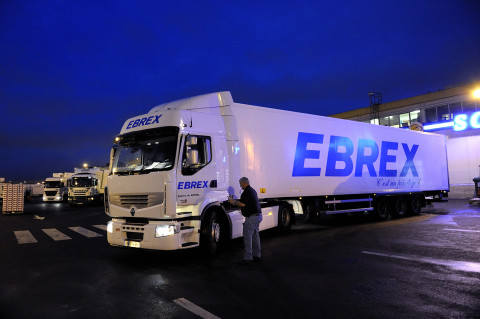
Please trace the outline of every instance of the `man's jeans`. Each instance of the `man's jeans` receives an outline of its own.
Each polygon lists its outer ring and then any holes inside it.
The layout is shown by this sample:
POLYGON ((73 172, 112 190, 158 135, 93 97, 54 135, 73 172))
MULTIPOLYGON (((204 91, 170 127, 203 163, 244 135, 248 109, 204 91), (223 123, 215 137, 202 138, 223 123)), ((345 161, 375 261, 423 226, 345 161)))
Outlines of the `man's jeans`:
POLYGON ((244 260, 251 260, 255 257, 261 258, 261 249, 259 233, 259 225, 262 220, 262 214, 246 217, 243 226, 243 233, 244 243, 245 249, 244 260))

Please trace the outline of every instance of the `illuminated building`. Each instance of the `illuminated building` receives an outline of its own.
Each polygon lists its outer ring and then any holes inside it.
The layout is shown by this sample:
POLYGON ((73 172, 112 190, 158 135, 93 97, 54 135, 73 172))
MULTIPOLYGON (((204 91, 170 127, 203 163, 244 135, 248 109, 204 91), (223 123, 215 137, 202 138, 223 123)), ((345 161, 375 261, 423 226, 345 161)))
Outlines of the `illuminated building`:
POLYGON ((417 96, 391 102, 375 105, 376 112, 372 112, 372 107, 367 107, 333 115, 333 117, 395 127, 402 129, 422 129, 426 131, 447 136, 447 149, 449 169, 450 193, 450 198, 467 198, 472 197, 474 190, 473 178, 480 176, 480 83, 472 83, 447 88, 417 96), (372 114, 378 115, 373 118, 372 114))

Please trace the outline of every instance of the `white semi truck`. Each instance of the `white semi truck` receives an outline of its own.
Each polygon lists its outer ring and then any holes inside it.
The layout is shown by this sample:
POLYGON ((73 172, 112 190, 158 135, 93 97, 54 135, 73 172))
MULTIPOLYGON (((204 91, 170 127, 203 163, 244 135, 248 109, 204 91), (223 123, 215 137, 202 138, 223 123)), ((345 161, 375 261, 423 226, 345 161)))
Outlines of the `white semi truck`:
POLYGON ((111 153, 111 164, 105 203, 106 212, 111 218, 106 229, 110 245, 162 250, 175 250, 201 246, 212 254, 223 241, 242 236, 242 224, 244 220, 238 209, 225 202, 230 194, 239 197, 241 189, 237 180, 245 175, 257 191, 262 205, 263 219, 260 230, 276 227, 287 230, 295 221, 295 214, 320 215, 370 212, 381 219, 419 213, 429 196, 439 199, 447 195, 449 188, 445 136, 332 118, 235 103, 229 92, 218 92, 170 102, 154 107, 147 113, 127 120, 123 126, 111 153))
POLYGON ((51 177, 47 177, 44 182, 43 201, 46 202, 67 202, 68 198, 68 194, 67 179, 74 173, 53 173, 51 177))
POLYGON ((70 204, 88 204, 101 203, 103 199, 107 178, 109 171, 108 169, 101 167, 95 167, 91 168, 75 168, 74 174, 69 177, 68 182, 68 200, 70 204))
POLYGON ((4 203, 3 202, 3 187, 5 180, 5 178, 1 178, 0 176, 0 204, 4 203))

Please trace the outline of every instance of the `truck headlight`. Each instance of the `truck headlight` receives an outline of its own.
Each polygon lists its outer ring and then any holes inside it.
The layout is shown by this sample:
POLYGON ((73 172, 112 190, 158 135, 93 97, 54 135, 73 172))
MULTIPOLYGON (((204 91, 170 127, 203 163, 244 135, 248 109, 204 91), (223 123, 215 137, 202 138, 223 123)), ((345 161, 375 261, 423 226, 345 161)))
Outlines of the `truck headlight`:
POLYGON ((107 232, 109 233, 113 233, 113 223, 112 221, 108 221, 107 226, 107 232))
POLYGON ((155 231, 155 236, 156 238, 163 237, 175 234, 176 232, 176 227, 173 225, 157 225, 155 231))

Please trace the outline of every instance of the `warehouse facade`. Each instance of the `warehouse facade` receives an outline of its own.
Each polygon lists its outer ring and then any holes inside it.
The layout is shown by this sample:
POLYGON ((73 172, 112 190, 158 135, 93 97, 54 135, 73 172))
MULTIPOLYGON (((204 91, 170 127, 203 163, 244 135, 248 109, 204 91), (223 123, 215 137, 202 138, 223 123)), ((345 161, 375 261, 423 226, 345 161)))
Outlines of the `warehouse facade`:
POLYGON ((441 90, 409 98, 386 103, 377 104, 367 107, 333 115, 333 117, 358 121, 381 125, 396 127, 400 129, 418 129, 446 136, 447 151, 449 170, 450 198, 472 198, 475 190, 473 178, 480 176, 480 83, 472 83, 453 87, 449 87, 441 90))

